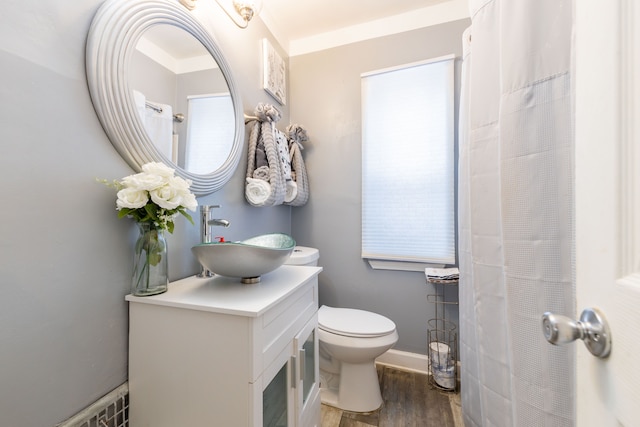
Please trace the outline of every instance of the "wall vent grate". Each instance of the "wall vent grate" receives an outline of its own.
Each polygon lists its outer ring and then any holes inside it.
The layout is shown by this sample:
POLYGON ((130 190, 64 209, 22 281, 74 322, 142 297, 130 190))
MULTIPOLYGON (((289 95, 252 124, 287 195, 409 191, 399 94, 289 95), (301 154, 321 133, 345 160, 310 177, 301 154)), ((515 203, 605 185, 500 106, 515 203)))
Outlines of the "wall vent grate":
POLYGON ((89 406, 67 420, 54 427, 129 427, 128 415, 129 403, 129 397, 128 382, 126 382, 89 406))

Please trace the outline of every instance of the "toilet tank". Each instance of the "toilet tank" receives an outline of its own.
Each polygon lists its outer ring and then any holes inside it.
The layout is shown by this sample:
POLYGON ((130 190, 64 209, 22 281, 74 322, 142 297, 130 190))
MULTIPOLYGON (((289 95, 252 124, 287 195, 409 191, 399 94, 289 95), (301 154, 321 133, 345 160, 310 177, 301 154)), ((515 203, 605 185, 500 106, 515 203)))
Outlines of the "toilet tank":
POLYGON ((284 264, 289 265, 296 265, 317 266, 319 257, 319 253, 318 249, 314 248, 307 247, 301 246, 296 246, 291 254, 289 258, 284 264))

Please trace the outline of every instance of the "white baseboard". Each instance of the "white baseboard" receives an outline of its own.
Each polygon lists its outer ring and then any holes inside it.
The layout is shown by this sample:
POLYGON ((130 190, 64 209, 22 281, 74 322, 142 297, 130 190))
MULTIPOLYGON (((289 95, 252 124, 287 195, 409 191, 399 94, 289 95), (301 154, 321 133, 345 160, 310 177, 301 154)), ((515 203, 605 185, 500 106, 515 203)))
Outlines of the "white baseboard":
MULTIPOLYGON (((403 370, 430 375, 428 356, 426 355, 390 349, 376 359, 376 363, 394 367, 403 370)), ((460 360, 457 363, 457 373, 458 381, 460 378, 460 360)))
POLYGON ((428 374, 429 370, 428 356, 426 355, 408 352, 392 349, 390 349, 376 359, 376 363, 392 366, 404 370, 428 374))

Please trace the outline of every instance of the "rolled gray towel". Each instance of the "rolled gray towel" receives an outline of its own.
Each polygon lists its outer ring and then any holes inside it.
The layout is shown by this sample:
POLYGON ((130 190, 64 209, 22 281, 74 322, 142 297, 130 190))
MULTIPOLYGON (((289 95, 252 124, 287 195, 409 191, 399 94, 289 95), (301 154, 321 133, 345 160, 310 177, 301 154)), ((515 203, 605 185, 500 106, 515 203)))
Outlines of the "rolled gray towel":
POLYGON ((257 168, 253 173, 253 178, 256 179, 260 179, 269 182, 270 180, 270 170, 268 166, 262 166, 264 167, 257 168))
POLYGON ((255 168, 257 169, 263 167, 263 166, 268 168, 268 163, 264 145, 264 141, 260 138, 256 146, 255 155, 255 168))

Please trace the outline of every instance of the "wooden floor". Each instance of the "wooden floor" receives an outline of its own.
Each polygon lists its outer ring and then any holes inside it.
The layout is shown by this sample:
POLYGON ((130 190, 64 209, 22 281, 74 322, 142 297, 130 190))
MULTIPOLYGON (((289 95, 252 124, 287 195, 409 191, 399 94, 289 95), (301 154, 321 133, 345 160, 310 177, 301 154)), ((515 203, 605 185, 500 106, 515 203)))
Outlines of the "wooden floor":
POLYGON ((431 386, 427 375, 418 373, 405 371, 382 365, 378 365, 378 375, 382 389, 383 405, 378 410, 368 413, 354 413, 337 409, 326 405, 322 405, 322 427, 432 427, 464 427, 461 416, 459 394, 441 391, 431 386))

